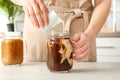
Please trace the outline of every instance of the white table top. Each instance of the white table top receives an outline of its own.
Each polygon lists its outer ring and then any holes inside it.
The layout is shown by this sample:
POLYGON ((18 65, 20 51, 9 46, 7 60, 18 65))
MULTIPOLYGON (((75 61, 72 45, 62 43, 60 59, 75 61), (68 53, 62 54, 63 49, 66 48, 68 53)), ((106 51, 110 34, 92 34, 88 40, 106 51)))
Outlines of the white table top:
POLYGON ((20 66, 0 66, 0 80, 120 80, 120 63, 99 63, 95 62, 97 63, 84 62, 74 63, 74 65, 72 69, 69 73, 54 73, 49 71, 45 62, 32 62, 28 63, 24 63, 20 66))

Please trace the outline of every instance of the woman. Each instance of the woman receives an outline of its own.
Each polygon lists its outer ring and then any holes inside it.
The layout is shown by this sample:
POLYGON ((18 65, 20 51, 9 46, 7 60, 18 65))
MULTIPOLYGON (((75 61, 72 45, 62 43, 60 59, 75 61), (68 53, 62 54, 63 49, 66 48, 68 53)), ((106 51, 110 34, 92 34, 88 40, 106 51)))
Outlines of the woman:
MULTIPOLYGON (((73 59, 79 61, 96 61, 95 48, 96 50, 94 43, 97 35, 104 24, 107 17, 108 16, 111 4, 111 0, 94 0, 94 8, 93 10, 92 0, 10 0, 12 1, 16 4, 23 6, 23 8, 25 12, 25 18, 24 33, 24 37, 27 42, 28 48, 27 60, 30 61, 45 61, 46 47, 46 43, 48 34, 47 33, 42 31, 41 28, 45 28, 43 27, 49 24, 49 22, 48 15, 49 11, 54 10, 59 14, 66 24, 70 23, 68 28, 65 28, 71 33, 73 44, 74 49, 74 53, 75 55, 73 59), (75 16, 78 15, 75 20, 69 20, 71 16, 75 16), (65 13, 61 14, 61 13, 65 11, 65 13), (74 13, 74 14, 71 12, 72 10, 74 13), (87 59, 84 58, 88 57, 87 58, 87 59)), ((55 28, 54 30, 58 31, 62 29, 63 28, 59 27, 63 25, 59 25, 56 30, 55 28)))

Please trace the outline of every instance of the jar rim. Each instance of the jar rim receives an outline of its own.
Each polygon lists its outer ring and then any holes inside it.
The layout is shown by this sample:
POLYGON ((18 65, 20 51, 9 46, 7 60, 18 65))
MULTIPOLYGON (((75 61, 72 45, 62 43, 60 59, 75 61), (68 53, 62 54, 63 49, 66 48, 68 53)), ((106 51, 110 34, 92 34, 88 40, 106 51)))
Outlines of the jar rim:
POLYGON ((66 31, 57 32, 53 31, 50 32, 51 36, 56 36, 62 38, 60 37, 66 38, 70 38, 70 33, 66 31))
POLYGON ((22 35, 22 33, 20 32, 4 32, 4 37, 8 37, 6 38, 11 37, 21 37, 22 35))

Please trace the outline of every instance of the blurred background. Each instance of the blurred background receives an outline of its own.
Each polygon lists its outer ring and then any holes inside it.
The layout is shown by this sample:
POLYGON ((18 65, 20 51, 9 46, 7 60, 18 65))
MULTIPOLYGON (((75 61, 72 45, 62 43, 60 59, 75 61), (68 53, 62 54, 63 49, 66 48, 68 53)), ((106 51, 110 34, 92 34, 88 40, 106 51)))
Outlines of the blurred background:
MULTIPOLYGON (((120 8, 119 10, 120 6, 120 0, 112 0, 112 6, 108 17, 106 21, 106 22, 98 35, 97 39, 96 40, 96 44, 97 58, 97 62, 120 62, 120 8)), ((16 5, 10 7, 14 7, 14 11, 18 12, 15 14, 14 21, 9 19, 8 16, 9 18, 8 14, 6 14, 1 8, 0 11, 0 35, 1 39, 3 36, 2 32, 7 32, 8 30, 8 28, 6 24, 10 23, 14 23, 14 31, 23 32, 24 17, 24 13, 21 8, 16 5)), ((11 3, 8 2, 8 3, 4 5, 9 5, 9 8, 11 3)))

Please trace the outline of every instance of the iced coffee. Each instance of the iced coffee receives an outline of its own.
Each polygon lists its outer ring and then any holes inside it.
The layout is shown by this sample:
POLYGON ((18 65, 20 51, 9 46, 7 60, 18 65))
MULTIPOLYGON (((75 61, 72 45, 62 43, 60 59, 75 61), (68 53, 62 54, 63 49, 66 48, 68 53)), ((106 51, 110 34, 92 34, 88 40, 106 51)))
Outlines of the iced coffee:
POLYGON ((2 55, 1 53, 2 59, 2 63, 5 65, 12 65, 21 64, 23 61, 23 40, 18 36, 13 34, 17 34, 15 33, 7 33, 9 34, 9 38, 7 34, 7 38, 5 35, 5 37, 2 41, 1 46, 2 55))
POLYGON ((52 33, 52 37, 51 35, 47 44, 48 49, 47 58, 47 65, 49 69, 49 70, 54 71, 69 71, 72 67, 73 63, 72 58, 72 54, 73 48, 69 39, 69 38, 68 34, 66 37, 65 33, 59 34, 54 33, 53 35, 52 33))

